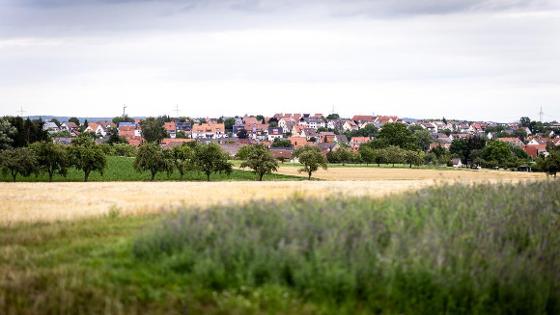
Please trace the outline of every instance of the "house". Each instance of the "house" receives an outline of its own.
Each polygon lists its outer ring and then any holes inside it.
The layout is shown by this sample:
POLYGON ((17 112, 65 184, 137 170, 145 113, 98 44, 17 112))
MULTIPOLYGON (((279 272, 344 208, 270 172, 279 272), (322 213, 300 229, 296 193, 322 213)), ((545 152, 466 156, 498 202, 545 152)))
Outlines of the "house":
POLYGON ((463 167, 463 164, 460 158, 453 158, 452 161, 452 165, 454 168, 458 168, 463 167))
POLYGON ((181 122, 182 121, 177 121, 176 123, 175 121, 176 127, 176 131, 179 132, 189 133, 192 130, 192 126, 190 122, 189 121, 185 121, 181 122))
POLYGON ((335 132, 320 132, 318 137, 319 143, 335 143, 336 137, 337 136, 333 133, 335 132))
POLYGON ((191 133, 193 139, 221 139, 226 137, 225 131, 225 127, 224 123, 204 123, 200 124, 195 124, 192 128, 191 133))
POLYGON ((508 143, 514 146, 522 148, 524 145, 524 144, 519 138, 515 137, 505 137, 503 138, 498 138, 495 140, 502 142, 508 143))
POLYGON ((355 150, 359 149, 360 145, 364 144, 370 141, 371 139, 368 137, 352 137, 350 141, 350 144, 351 148, 355 150))
POLYGON ((92 123, 88 123, 88 127, 85 130, 85 132, 90 132, 102 137, 105 137, 107 134, 107 129, 112 126, 115 125, 109 122, 90 122, 92 123))
POLYGON ((370 115, 354 115, 351 120, 355 122, 356 122, 357 125, 362 124, 366 122, 374 122, 374 116, 370 115))
POLYGON ((176 138, 177 130, 177 126, 174 120, 169 122, 165 122, 163 127, 167 134, 169 138, 175 139, 176 138))
POLYGON ((141 145, 143 143, 142 132, 139 124, 131 122, 120 122, 118 126, 118 130, 119 136, 127 140, 130 145, 137 146, 141 145))
POLYGON ((398 117, 396 116, 388 116, 378 115, 380 116, 376 116, 373 122, 374 122, 377 127, 381 127, 386 124, 389 123, 394 123, 398 121, 398 117))
POLYGON ((160 146, 163 148, 167 148, 167 149, 182 145, 185 143, 191 142, 195 140, 191 139, 179 138, 165 138, 161 140, 160 146))
POLYGON ((349 144, 348 137, 347 139, 346 135, 336 135, 335 140, 336 143, 340 145, 347 145, 349 144))
POLYGON ((316 130, 319 128, 325 128, 326 125, 325 122, 321 114, 321 116, 313 116, 309 117, 307 121, 307 125, 308 127, 313 129, 316 130))
POLYGON ((317 131, 315 129, 309 128, 305 128, 300 132, 300 136, 306 137, 307 141, 313 142, 317 141, 318 135, 317 131))
POLYGON ((542 154, 542 155, 547 156, 548 154, 546 147, 546 144, 527 144, 529 145, 525 145, 523 149, 528 155, 534 159, 535 158, 542 154))
POLYGON ((274 147, 269 149, 273 157, 280 160, 288 160, 292 159, 293 155, 293 148, 276 148, 274 147))
POLYGON ((305 136, 301 136, 295 135, 289 138, 290 141, 292 146, 296 148, 304 146, 308 144, 307 138, 305 136))
POLYGON ((72 122, 65 122, 61 124, 60 129, 62 131, 67 131, 71 134, 73 135, 77 135, 80 133, 80 129, 78 125, 76 123, 72 122))
POLYGON ((56 123, 51 121, 50 121, 43 123, 43 131, 47 131, 49 133, 55 133, 60 131, 60 129, 56 123))
POLYGON ((359 127, 357 123, 353 120, 346 120, 343 125, 342 127, 343 131, 354 131, 359 129, 359 127))
POLYGON ((237 142, 225 142, 227 143, 223 143, 219 144, 222 149, 223 150, 229 154, 232 157, 236 156, 239 151, 245 144, 244 144, 237 142))
POLYGON ((267 139, 272 142, 276 139, 280 139, 283 138, 283 128, 279 127, 269 127, 268 130, 267 139))
POLYGON ((338 119, 335 119, 327 121, 326 126, 328 129, 335 130, 342 130, 343 128, 344 120, 338 119))

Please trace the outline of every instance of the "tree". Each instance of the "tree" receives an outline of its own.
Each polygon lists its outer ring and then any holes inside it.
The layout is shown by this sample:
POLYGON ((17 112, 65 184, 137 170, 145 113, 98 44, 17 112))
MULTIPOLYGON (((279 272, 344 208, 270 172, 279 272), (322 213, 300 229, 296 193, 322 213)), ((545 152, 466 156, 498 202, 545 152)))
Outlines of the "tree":
POLYGON ((43 130, 43 122, 41 119, 31 120, 28 118, 24 120, 23 118, 19 117, 8 117, 6 118, 10 123, 10 124, 16 128, 17 130, 16 134, 12 137, 13 140, 12 147, 22 147, 27 146, 32 143, 39 141, 44 141, 48 139, 48 135, 47 131, 43 130))
POLYGON ((13 138, 16 134, 17 133, 17 129, 13 126, 11 124, 8 119, 0 119, 0 150, 6 149, 11 147, 12 143, 14 142, 13 138))
POLYGON ((289 139, 281 138, 278 138, 274 139, 271 146, 274 147, 291 147, 292 145, 289 139))
POLYGON ((269 127, 278 127, 278 119, 274 117, 273 117, 268 120, 269 127))
POLYGON ((531 119, 528 117, 521 117, 519 122, 520 122, 521 127, 527 128, 531 126, 531 119))
POLYGON ((153 142, 158 143, 167 136, 167 134, 163 126, 165 122, 160 118, 149 117, 142 121, 141 124, 142 134, 144 138, 147 142, 153 142))
POLYGON ((247 139, 248 137, 248 132, 244 129, 242 129, 237 132, 237 137, 240 139, 247 139))
POLYGON ((264 120, 265 119, 264 116, 259 114, 260 115, 256 115, 257 122, 258 121, 261 123, 265 123, 264 120))
POLYGON ((450 149, 450 153, 460 158, 463 164, 471 165, 473 161, 472 155, 473 151, 477 150, 481 150, 486 146, 486 141, 484 138, 475 136, 476 137, 472 137, 465 139, 455 139, 451 144, 450 149))
POLYGON ((394 168, 395 164, 404 162, 405 154, 405 150, 404 150, 397 146, 391 145, 385 149, 386 151, 386 158, 387 162, 392 164, 394 168))
POLYGON ((35 152, 38 164, 39 170, 47 173, 49 178, 49 182, 52 182, 52 178, 55 173, 64 176, 66 176, 69 165, 69 161, 67 152, 65 148, 61 145, 55 144, 51 142, 45 142, 38 142, 29 146, 35 152))
POLYGON ((339 114, 335 113, 330 113, 332 114, 327 115, 326 119, 329 120, 333 120, 340 119, 340 118, 339 114))
POLYGON ((560 171, 560 153, 556 151, 551 152, 547 157, 541 156, 538 158, 537 163, 537 168, 547 173, 547 177, 549 175, 556 177, 556 173, 560 171))
POLYGON ((231 132, 233 130, 233 126, 234 126, 236 121, 235 118, 231 118, 231 117, 224 120, 224 126, 226 131, 231 132))
POLYGON ((429 150, 430 145, 432 142, 432 137, 429 131, 424 129, 420 129, 422 130, 416 130, 413 132, 413 136, 415 140, 416 144, 416 148, 420 150, 425 152, 429 150))
POLYGON ((307 145, 298 149, 294 152, 294 156, 296 156, 301 164, 303 164, 303 168, 302 168, 297 171, 301 172, 305 172, 308 176, 309 181, 313 172, 317 171, 320 167, 327 170, 327 162, 325 158, 321 152, 318 147, 310 146, 307 145))
POLYGON ((404 149, 413 149, 417 147, 417 139, 414 137, 413 132, 408 129, 404 124, 398 123, 386 123, 383 127, 379 133, 376 142, 378 143, 377 147, 397 146, 404 149))
POLYGON ((92 141, 87 141, 85 137, 82 140, 73 142, 68 151, 70 164, 75 167, 75 168, 84 172, 84 182, 88 181, 89 176, 92 171, 98 171, 102 176, 107 164, 106 157, 102 149, 92 141))
POLYGON ((31 149, 23 147, 24 148, 19 148, 7 149, 0 152, 0 166, 4 174, 9 173, 15 183, 17 175, 20 175, 25 177, 29 176, 33 173, 37 173, 37 161, 36 157, 34 153, 31 149))
POLYGON ((68 119, 68 122, 71 122, 77 124, 75 125, 79 127, 81 124, 78 118, 76 117, 72 117, 68 119))
POLYGON ((84 132, 86 128, 87 129, 89 125, 89 123, 87 119, 85 119, 83 124, 81 126, 79 125, 77 125, 81 127, 80 128, 80 132, 84 132))
POLYGON ((113 118, 112 121, 113 123, 117 125, 121 122, 134 122, 134 119, 128 116, 129 115, 125 115, 123 116, 118 116, 113 118))
POLYGON ((345 163, 351 162, 354 158, 354 156, 350 149, 346 147, 340 147, 327 153, 327 161, 330 163, 341 163, 345 166, 345 163))
POLYGON ((118 128, 110 126, 108 127, 107 128, 107 143, 111 145, 121 143, 125 144, 128 143, 126 139, 120 136, 119 133, 118 128))
POLYGON ((207 177, 207 181, 210 181, 210 175, 213 173, 220 173, 225 172, 228 176, 232 171, 232 164, 228 160, 229 157, 227 153, 222 150, 220 146, 214 143, 196 145, 194 152, 194 157, 193 161, 196 168, 201 171, 205 173, 207 177))
POLYGON ((368 165, 375 162, 376 151, 374 149, 367 145, 361 145, 359 149, 359 154, 360 160, 368 165))
POLYGON ((425 154, 423 151, 406 150, 404 153, 404 161, 409 164, 409 167, 412 168, 412 165, 419 166, 424 162, 425 154))
POLYGON ((479 156, 480 162, 484 167, 488 167, 492 168, 496 167, 500 167, 504 168, 510 166, 516 166, 517 157, 513 151, 511 145, 507 143, 499 141, 490 141, 480 152, 479 156))
POLYGON ((255 173, 258 181, 262 181, 264 174, 270 174, 278 169, 278 163, 271 153, 270 150, 261 144, 256 144, 254 145, 250 145, 243 147, 243 151, 241 154, 244 160, 241 164, 242 169, 243 168, 247 167, 252 169, 255 173))
POLYGON ((451 156, 448 150, 444 147, 440 146, 436 146, 430 150, 430 153, 433 154, 433 158, 434 156, 433 162, 436 164, 447 164, 447 163, 451 158, 451 156))
POLYGON ((185 144, 172 148, 172 160, 175 167, 179 172, 181 180, 183 179, 184 173, 188 170, 194 168, 193 164, 193 160, 194 150, 192 146, 185 144))
POLYGON ((151 176, 150 179, 152 182, 158 172, 167 172, 169 175, 173 170, 173 161, 171 156, 165 152, 157 143, 151 142, 146 142, 139 147, 134 163, 134 169, 140 172, 145 171, 149 171, 151 176))

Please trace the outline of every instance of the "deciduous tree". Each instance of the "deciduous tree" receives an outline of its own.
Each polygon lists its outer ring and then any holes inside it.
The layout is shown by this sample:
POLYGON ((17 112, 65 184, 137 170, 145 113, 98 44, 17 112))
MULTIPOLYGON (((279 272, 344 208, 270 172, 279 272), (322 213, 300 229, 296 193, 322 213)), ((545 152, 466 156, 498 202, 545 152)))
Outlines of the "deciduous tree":
POLYGON ((262 181, 264 175, 269 174, 278 169, 278 164, 277 160, 273 157, 269 149, 261 144, 251 145, 245 146, 243 151, 241 155, 244 161, 241 163, 241 167, 243 168, 247 167, 251 169, 255 172, 258 181, 262 181))
POLYGON ((134 168, 140 172, 145 171, 149 171, 151 176, 149 180, 154 181, 155 177, 158 172, 167 172, 169 175, 173 170, 173 163, 172 156, 164 151, 157 143, 151 142, 146 142, 139 147, 134 163, 134 168))
POLYGON ((301 164, 303 164, 303 168, 299 169, 299 172, 304 172, 308 175, 308 179, 310 180, 313 172, 317 171, 320 167, 327 170, 327 163, 326 159, 318 148, 313 146, 305 146, 295 150, 294 154, 298 159, 301 164))
POLYGON ((43 171, 47 173, 49 178, 49 182, 52 182, 53 174, 58 174, 66 177, 68 167, 70 166, 70 163, 66 149, 61 145, 50 142, 38 142, 29 146, 35 152, 37 159, 39 170, 43 171))
POLYGON ((220 146, 214 143, 208 144, 202 144, 195 147, 194 160, 194 164, 198 170, 202 171, 207 176, 207 180, 210 181, 210 175, 213 173, 221 173, 223 172, 229 175, 232 171, 232 164, 228 160, 229 157, 227 153, 222 150, 220 146))
POLYGON ((31 175, 32 173, 36 173, 38 169, 37 166, 37 159, 34 152, 28 148, 25 147, 21 148, 12 148, 4 150, 0 152, 0 166, 4 174, 9 173, 11 176, 14 183, 18 175, 26 177, 31 175))

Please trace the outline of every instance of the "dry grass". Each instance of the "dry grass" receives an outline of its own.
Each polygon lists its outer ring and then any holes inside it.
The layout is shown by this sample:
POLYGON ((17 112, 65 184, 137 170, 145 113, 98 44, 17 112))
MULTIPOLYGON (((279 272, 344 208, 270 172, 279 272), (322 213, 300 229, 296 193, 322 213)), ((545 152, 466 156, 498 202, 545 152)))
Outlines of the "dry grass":
MULTIPOLYGON (((457 180, 462 181, 509 180, 532 179, 542 179, 546 177, 543 173, 512 172, 508 171, 479 170, 461 169, 456 170, 450 169, 421 169, 364 167, 333 167, 326 170, 320 170, 313 174, 314 178, 336 181, 341 180, 347 181, 392 180, 457 180)), ((299 167, 291 166, 281 166, 278 173, 289 175, 301 175, 298 171, 299 167)))
MULTIPOLYGON (((111 209, 118 209, 121 214, 136 214, 161 211, 178 206, 190 206, 205 207, 217 204, 245 203, 254 200, 283 200, 297 194, 303 196, 315 197, 349 195, 378 197, 413 189, 419 189, 436 183, 453 182, 507 181, 531 180, 545 178, 544 174, 488 171, 411 169, 363 168, 339 168, 316 172, 315 177, 329 181, 248 182, 106 182, 78 183, 0 183, 0 224, 23 222, 66 220, 108 214, 111 209)), ((279 172, 297 176, 297 167, 282 167, 279 172)))

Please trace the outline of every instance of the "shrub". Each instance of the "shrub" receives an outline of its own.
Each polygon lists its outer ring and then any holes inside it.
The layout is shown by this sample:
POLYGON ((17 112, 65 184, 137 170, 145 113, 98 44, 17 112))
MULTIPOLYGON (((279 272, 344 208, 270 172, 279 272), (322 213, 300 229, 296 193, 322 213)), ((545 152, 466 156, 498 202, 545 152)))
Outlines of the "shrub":
POLYGON ((560 185, 553 182, 538 182, 529 184, 501 185, 446 186, 419 191, 411 196, 388 200, 361 198, 333 198, 325 200, 305 200, 297 198, 288 202, 251 203, 245 206, 218 207, 197 211, 184 211, 166 220, 156 228, 146 232, 134 242, 133 253, 137 259, 168 266, 194 283, 213 291, 279 286, 287 288, 303 300, 320 304, 335 315, 346 309, 350 312, 430 314, 447 313, 509 313, 558 314, 560 310, 560 217, 559 213, 560 185))

